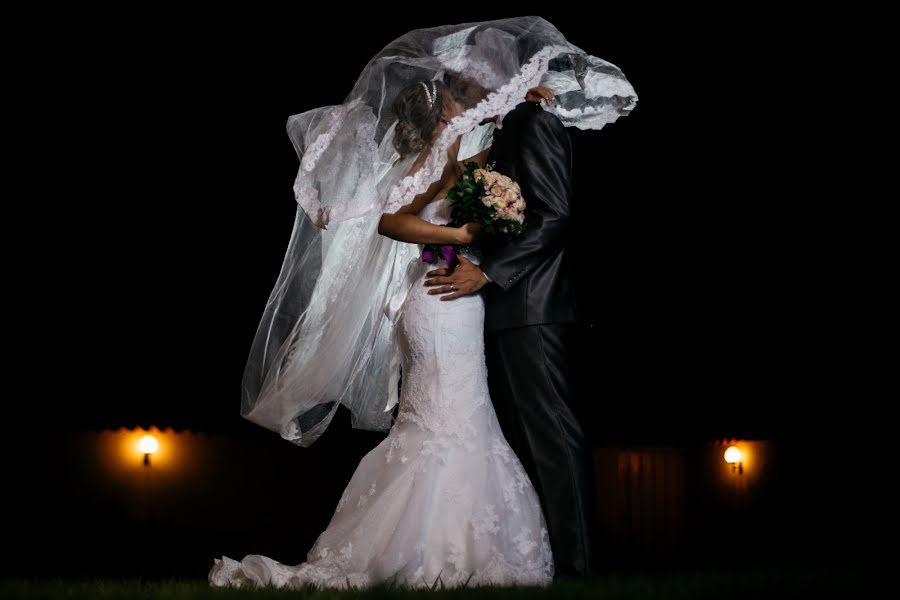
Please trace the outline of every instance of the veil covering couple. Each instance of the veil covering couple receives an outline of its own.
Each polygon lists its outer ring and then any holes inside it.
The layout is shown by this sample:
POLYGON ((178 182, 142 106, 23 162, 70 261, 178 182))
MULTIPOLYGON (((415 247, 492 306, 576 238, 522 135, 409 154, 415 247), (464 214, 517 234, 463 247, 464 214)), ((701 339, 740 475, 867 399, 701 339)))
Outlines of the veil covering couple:
POLYGON ((591 465, 588 446, 573 410, 571 343, 577 317, 568 244, 574 206, 571 145, 566 128, 598 129, 633 110, 638 98, 619 68, 570 44, 552 24, 536 16, 414 30, 393 41, 369 62, 344 103, 291 116, 287 129, 301 160, 294 188, 299 207, 283 266, 255 337, 243 379, 242 416, 303 447, 313 443, 327 427, 340 404, 350 410, 354 427, 390 432, 360 462, 325 529, 300 565, 287 565, 263 555, 215 559, 207 578, 212 586, 365 587, 385 582, 408 586, 543 585, 557 578, 583 578, 590 570, 591 465), (478 226, 446 227, 452 216, 447 192, 457 181, 467 160, 490 165, 519 184, 526 203, 524 232, 508 239, 480 239, 478 226), (421 261, 422 244, 459 244, 459 266, 421 261))

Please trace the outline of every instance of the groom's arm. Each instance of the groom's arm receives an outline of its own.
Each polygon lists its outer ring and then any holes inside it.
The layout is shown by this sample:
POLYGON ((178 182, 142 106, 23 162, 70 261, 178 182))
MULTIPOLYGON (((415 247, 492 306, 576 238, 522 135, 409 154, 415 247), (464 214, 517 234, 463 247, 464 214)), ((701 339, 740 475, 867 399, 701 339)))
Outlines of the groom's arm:
POLYGON ((526 202, 524 231, 485 255, 481 267, 491 281, 506 290, 532 271, 564 238, 569 229, 573 194, 571 172, 572 156, 571 141, 561 121, 549 113, 541 111, 531 120, 521 138, 521 158, 524 168, 519 170, 518 180, 526 202))

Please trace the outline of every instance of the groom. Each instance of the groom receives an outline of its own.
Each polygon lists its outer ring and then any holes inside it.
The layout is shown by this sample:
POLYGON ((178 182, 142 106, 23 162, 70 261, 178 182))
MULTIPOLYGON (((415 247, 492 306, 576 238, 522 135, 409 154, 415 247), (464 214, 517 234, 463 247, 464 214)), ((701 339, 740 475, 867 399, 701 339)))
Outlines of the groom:
POLYGON ((460 264, 451 274, 442 268, 429 273, 430 294, 441 294, 444 301, 485 290, 485 339, 491 396, 505 437, 522 462, 542 501, 558 578, 587 577, 591 564, 590 528, 592 481, 589 448, 574 412, 573 360, 576 314, 573 279, 568 246, 573 207, 572 158, 571 142, 562 122, 535 102, 524 102, 498 120, 488 164, 519 183, 526 202, 526 225, 523 233, 504 242, 488 242, 483 248, 483 259, 480 267, 460 256, 460 264))

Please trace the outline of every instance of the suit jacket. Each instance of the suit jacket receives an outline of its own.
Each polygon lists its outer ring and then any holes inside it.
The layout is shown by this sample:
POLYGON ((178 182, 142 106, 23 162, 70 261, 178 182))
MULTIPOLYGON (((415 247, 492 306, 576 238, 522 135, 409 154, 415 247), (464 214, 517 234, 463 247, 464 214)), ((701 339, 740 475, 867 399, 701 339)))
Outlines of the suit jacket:
POLYGON ((572 175, 572 154, 571 141, 562 122, 535 103, 523 102, 504 117, 502 128, 496 131, 488 162, 495 163, 495 170, 508 176, 519 183, 526 203, 524 232, 507 240, 492 240, 483 245, 481 267, 493 281, 485 287, 486 312, 485 329, 488 333, 505 329, 529 325, 572 322, 577 320, 574 285, 569 246, 574 199, 572 175))

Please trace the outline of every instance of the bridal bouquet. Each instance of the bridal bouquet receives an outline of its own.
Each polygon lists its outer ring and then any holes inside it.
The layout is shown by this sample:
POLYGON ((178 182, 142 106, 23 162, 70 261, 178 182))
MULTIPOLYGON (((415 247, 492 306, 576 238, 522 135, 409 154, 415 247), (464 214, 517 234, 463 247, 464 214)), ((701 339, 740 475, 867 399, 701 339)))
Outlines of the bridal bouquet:
MULTIPOLYGON (((490 167, 483 169, 478 167, 477 163, 468 162, 461 178, 448 192, 448 199, 452 208, 450 226, 458 227, 466 223, 472 222, 482 224, 484 233, 491 236, 516 235, 523 231, 525 217, 524 212, 526 204, 522 196, 519 184, 507 176, 495 171, 490 167)), ((426 245, 422 253, 422 262, 434 264, 441 255, 450 269, 454 268, 458 263, 455 245, 426 245)))

